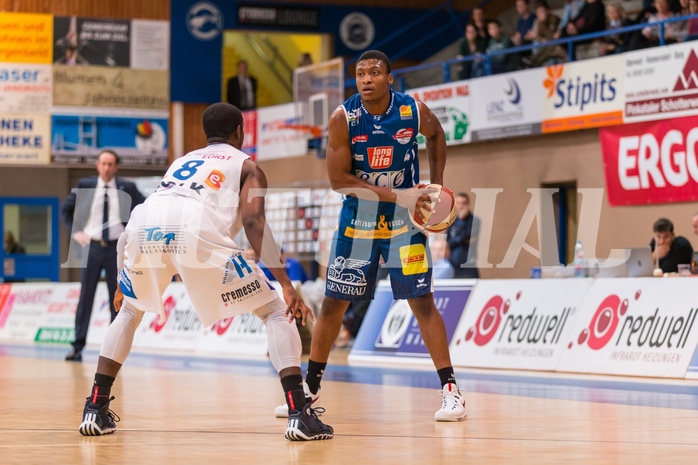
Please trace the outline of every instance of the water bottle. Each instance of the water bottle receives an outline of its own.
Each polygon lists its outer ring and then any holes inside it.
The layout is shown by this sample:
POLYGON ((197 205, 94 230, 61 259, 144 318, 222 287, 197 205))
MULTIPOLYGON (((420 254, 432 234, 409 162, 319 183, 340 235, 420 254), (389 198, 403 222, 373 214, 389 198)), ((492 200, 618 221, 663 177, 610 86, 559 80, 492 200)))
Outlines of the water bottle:
POLYGON ((578 240, 575 246, 574 271, 574 277, 585 277, 584 258, 584 252, 582 242, 578 240))

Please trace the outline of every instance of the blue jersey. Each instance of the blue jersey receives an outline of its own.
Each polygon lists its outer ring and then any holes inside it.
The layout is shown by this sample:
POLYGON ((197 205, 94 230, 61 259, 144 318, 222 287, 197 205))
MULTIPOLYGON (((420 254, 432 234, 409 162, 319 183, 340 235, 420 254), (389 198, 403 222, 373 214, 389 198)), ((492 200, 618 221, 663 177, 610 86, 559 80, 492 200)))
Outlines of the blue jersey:
POLYGON ((391 100, 387 111, 380 115, 370 115, 364 107, 359 94, 350 97, 343 105, 347 119, 352 156, 352 174, 374 185, 392 188, 411 188, 419 182, 418 147, 416 139, 419 128, 419 113, 415 98, 405 94, 391 91, 391 100))

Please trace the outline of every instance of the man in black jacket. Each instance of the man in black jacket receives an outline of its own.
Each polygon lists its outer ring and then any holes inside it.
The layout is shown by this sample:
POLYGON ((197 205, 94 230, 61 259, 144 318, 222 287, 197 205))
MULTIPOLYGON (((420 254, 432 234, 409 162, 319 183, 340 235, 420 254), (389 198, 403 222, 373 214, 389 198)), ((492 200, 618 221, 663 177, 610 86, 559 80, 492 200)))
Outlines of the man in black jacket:
POLYGON ((80 179, 76 187, 67 198, 61 210, 62 217, 71 235, 71 256, 77 250, 82 249, 87 251, 87 261, 83 269, 80 296, 76 312, 75 339, 72 344, 73 350, 65 358, 69 361, 82 361, 82 351, 85 345, 96 289, 102 270, 105 271, 112 321, 117 314, 112 303, 117 284, 117 257, 116 244, 134 207, 142 203, 145 199, 133 182, 115 177, 119 163, 119 157, 113 150, 102 150, 98 157, 96 167, 99 175, 80 179))
POLYGON ((447 229, 447 242, 451 252, 448 258, 452 265, 455 271, 454 278, 471 278, 475 279, 479 278, 479 273, 476 267, 476 243, 479 232, 480 224, 480 220, 471 213, 469 207, 469 196, 465 193, 458 193, 456 196, 456 206, 458 211, 456 219, 452 225, 447 229))
POLYGON ((238 74, 230 79, 227 84, 227 98, 229 103, 237 107, 242 111, 256 108, 257 83, 256 79, 248 75, 248 63, 244 60, 240 60, 237 65, 238 74))

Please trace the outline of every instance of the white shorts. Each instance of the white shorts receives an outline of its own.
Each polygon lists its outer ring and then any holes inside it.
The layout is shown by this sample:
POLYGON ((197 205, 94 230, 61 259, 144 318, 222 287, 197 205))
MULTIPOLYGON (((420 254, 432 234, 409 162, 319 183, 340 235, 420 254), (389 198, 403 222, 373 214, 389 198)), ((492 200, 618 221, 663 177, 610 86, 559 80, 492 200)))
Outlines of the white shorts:
POLYGON ((207 215, 201 204, 195 200, 176 196, 164 196, 150 199, 134 209, 125 232, 127 236, 124 254, 124 265, 119 277, 119 282, 125 298, 124 302, 139 310, 160 313, 163 322, 165 317, 162 296, 175 274, 179 274, 202 324, 206 327, 220 320, 239 314, 251 312, 280 297, 277 292, 254 261, 245 259, 241 250, 232 239, 227 225, 220 224, 214 215, 207 215))

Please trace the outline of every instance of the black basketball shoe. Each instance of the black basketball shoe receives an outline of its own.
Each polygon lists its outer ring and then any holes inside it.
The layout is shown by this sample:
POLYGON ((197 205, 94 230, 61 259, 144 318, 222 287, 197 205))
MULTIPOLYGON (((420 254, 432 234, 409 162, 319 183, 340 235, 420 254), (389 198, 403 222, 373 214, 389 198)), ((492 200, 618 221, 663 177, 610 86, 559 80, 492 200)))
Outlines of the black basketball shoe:
POLYGON ((285 438, 292 441, 302 441, 332 439, 334 433, 332 427, 323 423, 317 416, 318 413, 323 413, 324 409, 320 407, 316 409, 312 408, 312 403, 309 398, 308 401, 301 411, 291 411, 288 420, 288 426, 285 434, 285 438))
POLYGON ((79 432, 85 436, 98 436, 115 432, 116 428, 115 422, 119 422, 120 418, 114 412, 109 409, 109 403, 116 398, 112 396, 106 404, 102 405, 90 402, 89 396, 86 400, 83 412, 83 420, 79 428, 79 432))

